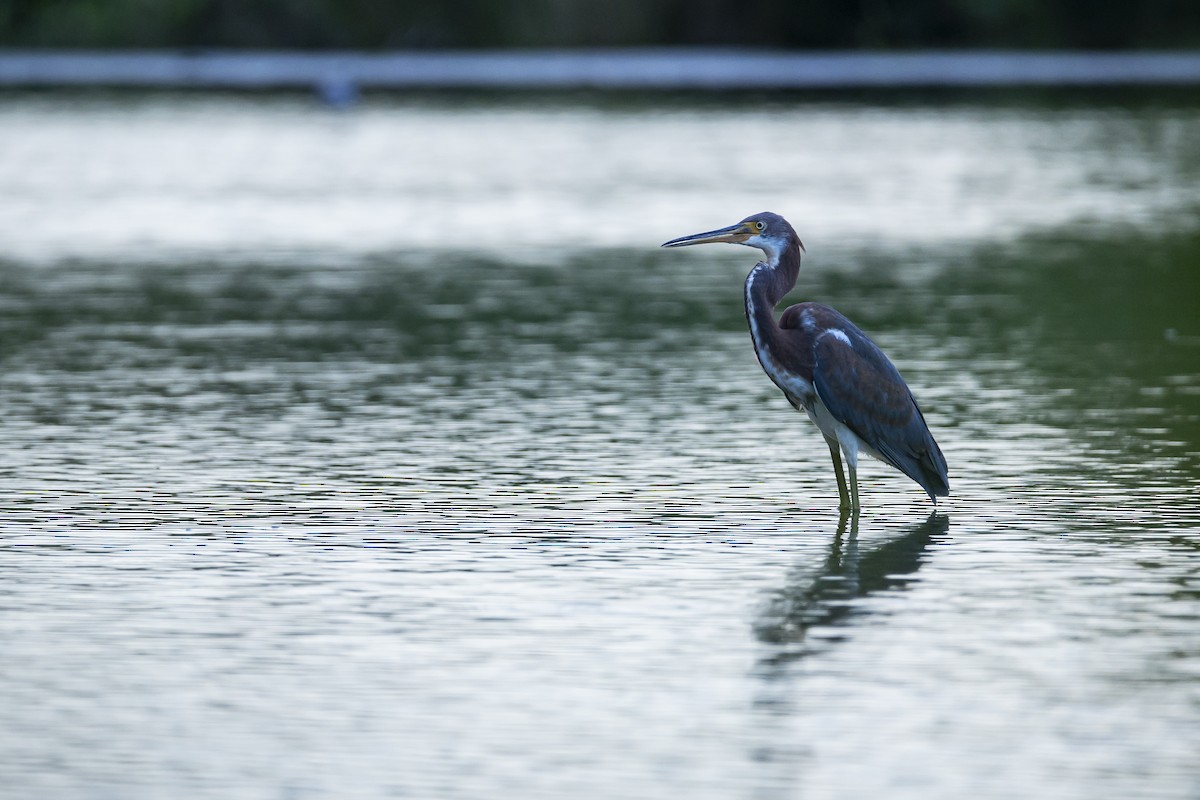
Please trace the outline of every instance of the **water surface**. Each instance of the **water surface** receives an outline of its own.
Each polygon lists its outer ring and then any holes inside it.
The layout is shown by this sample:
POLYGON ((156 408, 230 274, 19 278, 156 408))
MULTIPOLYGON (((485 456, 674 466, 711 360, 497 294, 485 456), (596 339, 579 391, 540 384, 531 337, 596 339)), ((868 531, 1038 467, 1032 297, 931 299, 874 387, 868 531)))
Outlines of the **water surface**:
POLYGON ((0 619, 1 795, 16 797, 915 797, 1191 798, 1200 794, 1200 508, 1200 195, 1200 109, 1178 104, 776 102, 768 105, 376 100, 340 115, 292 98, 29 96, 0 102, 0 429, 3 435, 0 619), (755 254, 732 246, 659 252, 656 243, 769 208, 795 221, 810 252, 795 296, 831 302, 870 332, 905 372, 950 463, 952 496, 934 513, 918 487, 874 461, 861 466, 864 515, 840 520, 826 447, 758 370, 741 317, 741 281, 755 254))

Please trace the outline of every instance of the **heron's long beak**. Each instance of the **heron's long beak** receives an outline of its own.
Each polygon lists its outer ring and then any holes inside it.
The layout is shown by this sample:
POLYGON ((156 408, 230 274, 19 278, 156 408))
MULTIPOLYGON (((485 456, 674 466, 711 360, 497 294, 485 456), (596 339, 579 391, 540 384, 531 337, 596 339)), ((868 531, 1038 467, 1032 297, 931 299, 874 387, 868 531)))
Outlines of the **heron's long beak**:
POLYGON ((663 243, 661 247, 674 247, 708 243, 744 243, 753 233, 746 229, 746 224, 741 222, 721 229, 682 237, 663 243))

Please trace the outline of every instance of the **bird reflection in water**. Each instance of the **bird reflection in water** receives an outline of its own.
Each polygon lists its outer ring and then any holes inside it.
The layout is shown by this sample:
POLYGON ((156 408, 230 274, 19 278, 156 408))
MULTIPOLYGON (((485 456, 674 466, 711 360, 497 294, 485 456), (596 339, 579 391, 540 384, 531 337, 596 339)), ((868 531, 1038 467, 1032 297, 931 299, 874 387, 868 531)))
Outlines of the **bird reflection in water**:
POLYGON ((948 532, 949 520, 946 515, 934 512, 925 520, 901 536, 869 549, 860 549, 858 538, 859 513, 842 513, 829 554, 815 574, 807 566, 792 573, 786 586, 774 593, 755 624, 755 635, 763 643, 779 647, 763 660, 763 666, 781 665, 809 654, 843 638, 837 630, 866 612, 859 600, 881 591, 904 588, 924 561, 926 548, 948 532))

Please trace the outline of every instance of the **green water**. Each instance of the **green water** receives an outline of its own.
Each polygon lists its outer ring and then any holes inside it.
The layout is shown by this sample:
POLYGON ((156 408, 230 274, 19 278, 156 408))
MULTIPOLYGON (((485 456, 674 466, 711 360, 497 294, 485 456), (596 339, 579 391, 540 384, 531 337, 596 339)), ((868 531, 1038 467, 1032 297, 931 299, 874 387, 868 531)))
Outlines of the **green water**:
POLYGON ((735 105, 373 103, 339 116, 294 99, 31 97, 0 99, 0 407, 5 448, 0 556, 0 797, 935 797, 1192 798, 1200 791, 1200 296, 1200 111, 1186 104, 1106 105, 783 103, 758 111, 735 105), (860 466, 865 513, 842 520, 825 444, 758 370, 742 317, 741 284, 755 254, 732 246, 661 252, 657 243, 769 208, 790 216, 809 248, 795 297, 834 304, 872 335, 904 371, 950 464, 952 494, 935 513, 917 486, 875 461, 860 466))

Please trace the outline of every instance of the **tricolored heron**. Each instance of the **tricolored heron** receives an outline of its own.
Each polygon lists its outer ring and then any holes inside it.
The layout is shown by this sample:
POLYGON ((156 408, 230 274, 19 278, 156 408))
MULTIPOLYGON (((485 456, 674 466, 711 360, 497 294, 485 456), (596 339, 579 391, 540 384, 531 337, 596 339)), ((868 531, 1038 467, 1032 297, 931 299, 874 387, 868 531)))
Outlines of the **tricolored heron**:
POLYGON ((827 306, 809 301, 788 307, 776 322, 774 306, 795 286, 805 248, 792 226, 782 216, 764 211, 722 229, 681 237, 662 244, 667 247, 724 242, 759 248, 767 257, 755 265, 745 280, 745 310, 755 350, 762 368, 796 410, 803 410, 823 434, 831 454, 842 508, 858 509, 857 458, 861 451, 889 464, 919 484, 934 502, 949 493, 947 464, 902 376, 878 346, 844 315, 827 306), (848 468, 849 492, 842 471, 842 455, 848 468))

